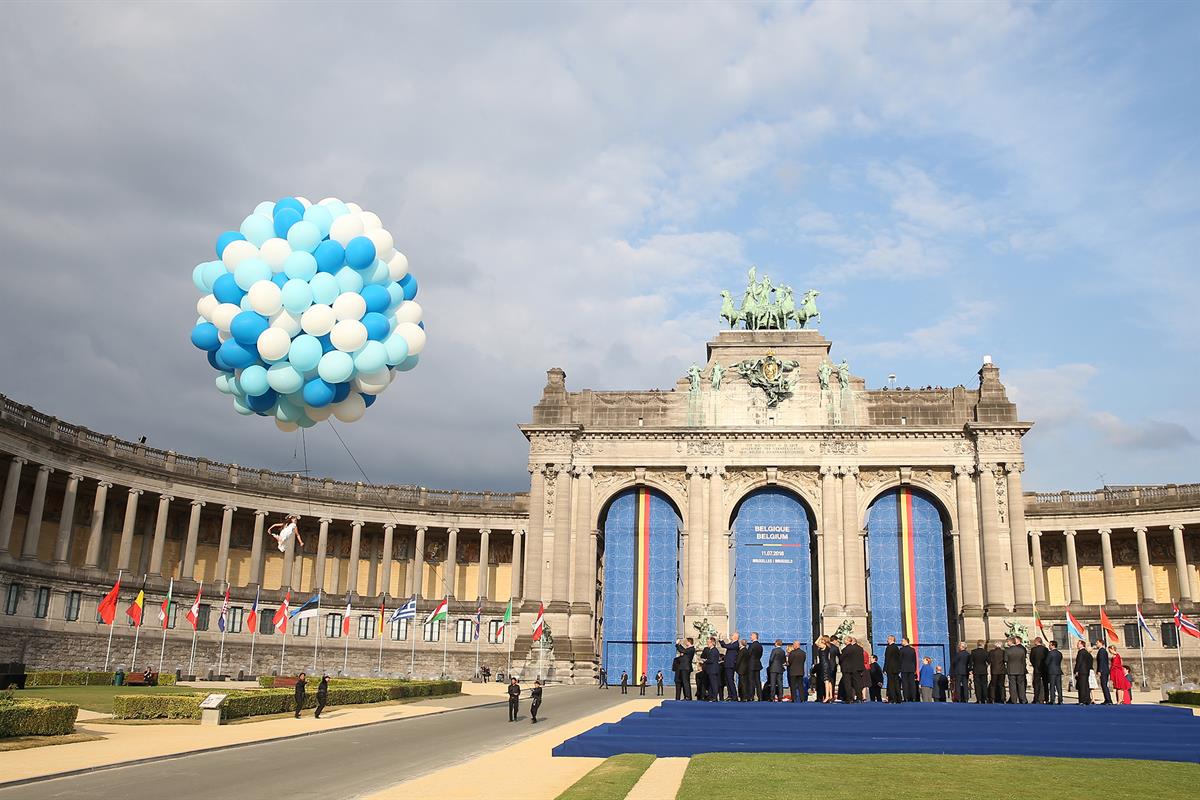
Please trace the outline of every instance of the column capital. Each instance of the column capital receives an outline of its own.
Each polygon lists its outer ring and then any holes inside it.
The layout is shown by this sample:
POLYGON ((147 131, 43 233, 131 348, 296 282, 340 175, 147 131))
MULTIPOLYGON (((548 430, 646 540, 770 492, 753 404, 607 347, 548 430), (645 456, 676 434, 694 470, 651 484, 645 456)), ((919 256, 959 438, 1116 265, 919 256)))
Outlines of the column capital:
POLYGON ((352 528, 360 529, 364 526, 364 521, 360 520, 353 520, 351 524, 352 524, 352 528))
POLYGON ((415 526, 415 531, 420 534, 425 534, 428 530, 429 526, 425 525, 415 526))
POLYGON ((28 459, 22 456, 13 456, 11 460, 12 463, 19 466, 22 466, 30 462, 28 459))
POLYGON ((976 466, 972 464, 957 464, 952 466, 953 473, 955 477, 970 477, 974 475, 977 470, 976 466))
POLYGON ((953 538, 957 538, 960 536, 960 532, 956 529, 952 529, 949 533, 949 535, 953 538))
POLYGON ((77 483, 78 481, 82 480, 85 476, 77 472, 71 471, 68 476, 68 481, 77 483))
POLYGON ((1181 523, 1176 523, 1168 526, 1171 531, 1181 533, 1184 531, 1185 526, 1181 523))
POLYGON ((206 501, 199 499, 194 499, 189 502, 192 507, 198 507, 202 508, 206 505, 206 501))
POLYGON ((169 503, 175 500, 175 496, 163 493, 160 493, 160 503, 165 501, 165 502, 169 503))
POLYGON ((1133 528, 1134 533, 1143 535, 1147 533, 1147 527, 1143 526, 1139 526, 1133 528))
POLYGON ((526 533, 524 529, 516 528, 512 530, 512 536, 521 536, 523 537, 526 533))
POLYGON ((55 472, 54 468, 44 464, 40 464, 38 468, 39 471, 49 474, 55 472))
POLYGON ((859 473, 859 468, 856 466, 843 466, 839 468, 839 474, 844 477, 856 477, 859 473))
POLYGON ((453 526, 447 528, 447 534, 457 534, 460 532, 460 528, 453 526))
POLYGON ((1107 537, 1111 535, 1112 531, 1110 528, 1099 528, 1098 533, 1103 537, 1107 537))
POLYGON ((725 470, 723 466, 710 466, 705 468, 705 475, 710 478, 715 478, 724 477, 725 473, 725 470))
POLYGON ((128 494, 132 496, 139 496, 144 493, 144 489, 133 487, 128 488, 128 494))
POLYGON ((1030 530, 1029 532, 1030 536, 1035 537, 1040 539, 1044 533, 1040 530, 1030 530))
POLYGON ((828 465, 820 466, 819 473, 822 477, 835 477, 837 474, 837 467, 828 465))
POLYGON ((544 462, 535 462, 528 465, 527 469, 531 476, 535 473, 540 473, 544 474, 545 470, 549 465, 544 462))
POLYGON ((1063 531, 1064 535, 1068 537, 1073 538, 1077 535, 1075 530, 1068 529, 1063 531))
POLYGON ((113 487, 113 483, 109 481, 103 480, 98 480, 97 483, 98 488, 103 488, 107 490, 113 487))
POLYGON ((226 512, 231 513, 237 510, 237 506, 230 504, 224 504, 222 507, 223 511, 226 512))
POLYGON ((333 519, 328 517, 321 517, 317 522, 327 525, 331 524, 333 521, 333 519))
POLYGON ((482 534, 486 534, 490 535, 492 531, 491 530, 490 528, 480 528, 479 531, 482 534))
POLYGON ((1001 466, 996 463, 980 463, 978 466, 978 470, 981 475, 986 472, 994 476, 998 472, 1001 470, 1001 466))
POLYGON ((703 477, 706 471, 704 466, 699 465, 688 465, 685 470, 687 477, 703 477))
POLYGON ((1022 462, 1006 462, 1004 465, 1004 469, 1007 474, 1011 474, 1023 472, 1025 469, 1025 464, 1022 462))
POLYGON ((594 473, 594 468, 589 465, 576 465, 571 468, 571 474, 577 478, 591 477, 594 473))
POLYGON ((398 526, 394 523, 384 523, 383 527, 385 531, 393 531, 398 526))
POLYGON ((263 517, 267 516, 270 512, 260 509, 255 509, 254 513, 256 517, 263 517))

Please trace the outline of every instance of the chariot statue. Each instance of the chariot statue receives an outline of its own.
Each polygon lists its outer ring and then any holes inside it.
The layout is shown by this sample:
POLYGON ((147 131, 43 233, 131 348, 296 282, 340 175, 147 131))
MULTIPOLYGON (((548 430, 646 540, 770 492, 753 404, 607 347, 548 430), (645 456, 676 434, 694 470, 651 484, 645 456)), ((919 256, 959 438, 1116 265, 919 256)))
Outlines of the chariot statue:
POLYGON ((743 325, 746 330, 786 330, 793 322, 802 330, 811 321, 820 320, 820 314, 816 306, 816 298, 820 293, 813 289, 806 290, 797 304, 793 287, 785 285, 773 286, 768 275, 758 280, 756 267, 751 266, 747 274, 748 280, 740 306, 736 306, 731 291, 721 291, 722 305, 720 316, 728 322, 731 330, 743 325))

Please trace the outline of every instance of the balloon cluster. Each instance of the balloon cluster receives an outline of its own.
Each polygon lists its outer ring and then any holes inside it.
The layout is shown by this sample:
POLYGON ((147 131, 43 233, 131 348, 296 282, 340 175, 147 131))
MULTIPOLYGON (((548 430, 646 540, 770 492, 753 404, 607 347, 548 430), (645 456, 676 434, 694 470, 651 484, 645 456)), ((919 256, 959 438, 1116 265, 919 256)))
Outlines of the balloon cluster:
POLYGON ((191 342, 206 353, 210 365, 217 370, 216 389, 231 396, 237 413, 273 417, 281 431, 309 427, 332 416, 343 422, 357 421, 398 373, 415 368, 426 339, 415 279, 408 271, 407 258, 394 247, 393 238, 374 213, 331 197, 314 204, 301 197, 260 203, 236 231, 222 233, 216 241, 217 260, 198 264, 193 271, 194 284, 204 293, 196 305, 200 316, 191 332, 191 342))

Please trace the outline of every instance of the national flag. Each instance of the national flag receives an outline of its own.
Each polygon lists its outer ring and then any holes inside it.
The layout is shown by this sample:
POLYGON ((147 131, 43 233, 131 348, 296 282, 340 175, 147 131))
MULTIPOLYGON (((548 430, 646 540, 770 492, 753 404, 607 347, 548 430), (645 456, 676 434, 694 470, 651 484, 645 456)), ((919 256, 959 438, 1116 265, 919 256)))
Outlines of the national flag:
POLYGON ((544 603, 539 603, 539 611, 533 623, 532 634, 532 641, 539 641, 543 634, 545 622, 544 617, 544 603))
POLYGON ((1137 614, 1137 618, 1140 629, 1144 630, 1147 635, 1149 636, 1152 641, 1156 641, 1156 638, 1140 610, 1140 605, 1136 605, 1137 614))
POLYGON ((173 586, 173 577, 169 582, 168 594, 160 606, 158 616, 161 626, 165 630, 168 626, 168 621, 169 607, 172 600, 173 586))
POLYGON ((1186 633, 1196 638, 1200 638, 1200 627, 1183 614, 1176 603, 1173 603, 1174 613, 1174 620, 1177 627, 1181 632, 1186 633))
POLYGON ((482 602, 479 600, 474 618, 474 623, 473 640, 478 640, 481 624, 482 606, 482 602))
POLYGON ((1034 620, 1036 628, 1038 629, 1043 636, 1047 636, 1044 625, 1036 608, 1034 610, 1034 620))
POLYGON ((193 628, 194 631, 198 630, 198 623, 202 591, 202 581, 198 588, 198 592, 196 597, 188 612, 185 616, 193 628))
POLYGON ((393 622, 403 619, 415 619, 416 613, 416 598, 414 594, 407 602, 400 606, 393 612, 388 621, 393 622))
POLYGON ((1107 615, 1102 605, 1100 608, 1100 623, 1103 630, 1109 639, 1120 645, 1120 640, 1110 619, 1107 615))
POLYGON ((1080 622, 1079 622, 1068 609, 1065 614, 1065 618, 1068 634, 1068 638, 1071 636, 1087 642, 1087 637, 1086 631, 1080 622))
POLYGON ((126 610, 126 613, 133 623, 135 627, 139 627, 142 623, 145 598, 144 588, 145 584, 145 579, 143 585, 130 605, 126 610))
POLYGON ((349 636, 351 628, 352 605, 351 600, 352 595, 348 593, 346 606, 342 622, 342 636, 349 636))
POLYGON ((253 633, 257 631, 258 625, 258 605, 261 587, 256 590, 256 596, 251 608, 246 618, 246 624, 249 630, 253 633))
POLYGON ((319 615, 320 611, 319 605, 320 601, 320 593, 313 596, 307 601, 299 607, 289 612, 289 619, 304 619, 319 615))
POLYGON ((118 578, 112 589, 107 593, 98 606, 98 613, 105 624, 112 624, 115 619, 117 603, 119 598, 120 582, 120 578, 118 578))
POLYGON ((512 615, 512 600, 510 599, 496 635, 498 640, 502 640, 505 631, 511 621, 512 615))
POLYGON ((379 615, 378 624, 379 634, 382 638, 386 618, 385 605, 381 599, 381 604, 379 610, 379 615))
POLYGON ((428 625, 435 621, 448 619, 448 598, 444 598, 429 614, 425 620, 423 625, 428 625))
POLYGON ((218 628, 223 634, 226 630, 227 622, 227 617, 230 607, 230 599, 229 590, 227 587, 224 597, 218 620, 218 628))
POLYGON ((288 591, 281 605, 276 611, 273 618, 273 623, 275 630, 286 635, 288 619, 288 613, 290 598, 290 591, 288 591))

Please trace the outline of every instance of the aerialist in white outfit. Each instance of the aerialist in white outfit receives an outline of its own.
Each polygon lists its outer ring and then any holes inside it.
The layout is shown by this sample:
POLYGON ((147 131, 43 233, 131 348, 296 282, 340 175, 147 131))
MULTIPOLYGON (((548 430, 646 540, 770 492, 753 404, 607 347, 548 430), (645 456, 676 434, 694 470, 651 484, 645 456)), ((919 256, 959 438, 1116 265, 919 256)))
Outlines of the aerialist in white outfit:
POLYGON ((300 547, 304 545, 299 533, 297 524, 299 519, 298 515, 288 515, 285 519, 285 523, 277 523, 271 526, 268 531, 276 541, 280 552, 285 552, 290 538, 294 535, 300 547), (281 529, 278 534, 273 532, 277 529, 281 529))

